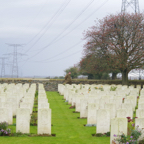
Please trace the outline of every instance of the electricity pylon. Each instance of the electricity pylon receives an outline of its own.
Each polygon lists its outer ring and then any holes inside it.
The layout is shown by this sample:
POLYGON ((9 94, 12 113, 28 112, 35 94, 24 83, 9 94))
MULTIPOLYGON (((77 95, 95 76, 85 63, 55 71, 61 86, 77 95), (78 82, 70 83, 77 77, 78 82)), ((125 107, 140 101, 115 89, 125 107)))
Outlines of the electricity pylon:
POLYGON ((128 7, 131 7, 134 11, 135 13, 139 13, 140 12, 139 5, 139 0, 122 0, 122 4, 121 11, 123 13, 125 13, 128 7))
POLYGON ((12 68, 12 77, 17 77, 18 79, 18 63, 17 58, 18 60, 17 56, 20 55, 22 56, 26 54, 18 53, 17 51, 17 47, 23 46, 23 44, 8 44, 6 45, 14 47, 14 49, 13 53, 5 54, 6 55, 13 55, 13 59, 12 68))
POLYGON ((1 78, 4 77, 5 77, 5 65, 7 65, 7 63, 5 63, 5 60, 9 58, 5 57, 0 57, 0 58, 2 61, 1 66, 2 64, 1 71, 1 78))

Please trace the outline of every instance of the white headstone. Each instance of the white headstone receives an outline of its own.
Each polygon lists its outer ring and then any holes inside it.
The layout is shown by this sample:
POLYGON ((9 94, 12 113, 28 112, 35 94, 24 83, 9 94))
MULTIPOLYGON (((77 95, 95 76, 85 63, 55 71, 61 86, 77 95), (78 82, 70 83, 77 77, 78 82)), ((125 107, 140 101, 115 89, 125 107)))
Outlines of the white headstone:
POLYGON ((4 122, 4 121, 8 122, 8 109, 6 108, 0 108, 0 122, 4 122))
POLYGON ((81 99, 80 102, 80 118, 86 118, 87 116, 88 111, 87 107, 87 103, 88 104, 86 99, 81 99))
POLYGON ((48 108, 49 110, 49 103, 40 103, 38 109, 44 108, 48 108))
POLYGON ((140 98, 138 103, 140 103, 138 104, 144 103, 144 98, 140 98))
MULTIPOLYGON (((115 119, 111 119, 111 127, 110 140, 110 144, 112 144, 112 141, 118 137, 114 137, 115 134, 117 136, 122 135, 123 132, 127 137, 127 127, 128 123, 127 118, 113 118, 115 119)), ((118 143, 119 142, 115 143, 118 144, 118 143)))
POLYGON ((100 109, 104 109, 106 103, 104 99, 100 99, 99 103, 99 107, 100 109))
POLYGON ((105 104, 105 109, 110 109, 110 117, 111 119, 116 117, 116 108, 115 104, 111 103, 107 103, 109 104, 105 104))
POLYGON ((117 118, 122 118, 131 117, 132 120, 133 116, 133 111, 130 109, 122 108, 124 109, 118 109, 117 112, 117 118))
POLYGON ((137 127, 140 129, 144 129, 144 118, 136 118, 135 121, 135 127, 139 126, 137 127))
POLYGON ((16 122, 16 132, 26 133, 30 133, 30 110, 26 108, 19 108, 18 110, 17 108, 16 122))
POLYGON ((8 124, 11 124, 9 125, 13 124, 13 114, 12 107, 12 103, 8 102, 6 102, 3 104, 4 108, 7 108, 8 110, 8 124))
POLYGON ((136 112, 136 117, 140 118, 144 118, 144 109, 137 109, 136 112))
POLYGON ((44 109, 39 109, 38 112, 38 134, 50 134, 51 136, 51 109, 50 109, 42 108, 44 109))
POLYGON ((88 106, 88 111, 87 124, 96 124, 97 116, 97 110, 99 109, 99 105, 94 103, 89 103, 88 106))
POLYGON ((144 103, 140 103, 139 105, 138 103, 138 109, 144 109, 144 103))
POLYGON ((133 112, 135 109, 135 103, 130 99, 125 99, 124 102, 126 104, 131 104, 133 108, 133 112))
POLYGON ((80 112, 80 101, 83 97, 83 95, 77 95, 76 98, 76 106, 75 104, 76 108, 75 110, 78 112, 80 112))
POLYGON ((20 108, 27 108, 31 111, 29 112, 32 113, 32 110, 33 108, 30 103, 26 102, 22 102, 21 104, 20 102, 20 108))
POLYGON ((15 98, 14 98, 7 99, 7 102, 11 102, 12 104, 12 106, 13 116, 17 115, 16 114, 16 110, 18 107, 16 103, 17 99, 15 98))
POLYGON ((96 133, 105 133, 110 132, 110 110, 108 109, 101 109, 97 110, 97 122, 96 133))

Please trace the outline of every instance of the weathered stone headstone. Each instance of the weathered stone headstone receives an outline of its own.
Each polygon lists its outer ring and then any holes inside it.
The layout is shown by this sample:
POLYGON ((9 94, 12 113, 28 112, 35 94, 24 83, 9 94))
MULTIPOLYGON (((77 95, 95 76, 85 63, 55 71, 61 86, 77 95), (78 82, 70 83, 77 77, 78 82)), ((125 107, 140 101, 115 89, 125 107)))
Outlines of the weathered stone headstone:
POLYGON ((127 99, 130 99, 134 105, 134 108, 136 106, 137 102, 137 96, 127 96, 127 99))
POLYGON ((124 102, 126 104, 131 104, 133 108, 133 112, 135 108, 135 104, 134 101, 133 101, 130 99, 125 99, 124 102))
POLYGON ((114 103, 116 105, 116 109, 121 109, 122 105, 122 100, 120 99, 115 99, 113 100, 114 101, 110 100, 110 103, 114 103))
POLYGON ((38 98, 38 103, 48 103, 48 99, 46 98, 38 98))
POLYGON ((13 115, 14 117, 16 115, 16 111, 18 107, 16 103, 15 102, 17 101, 16 98, 9 98, 11 99, 7 99, 7 103, 8 102, 12 103, 12 107, 13 115))
POLYGON ((127 109, 128 110, 128 114, 131 118, 132 120, 133 116, 133 109, 132 104, 124 103, 122 105, 122 109, 127 109))
POLYGON ((144 103, 144 98, 140 98, 142 99, 139 99, 139 104, 144 103))
POLYGON ((50 134, 51 136, 51 109, 50 109, 42 108, 44 109, 39 109, 38 112, 38 134, 50 134))
POLYGON ((123 103, 122 106, 122 108, 131 109, 133 110, 132 104, 128 103, 123 103))
POLYGON ((8 102, 5 102, 3 105, 4 108, 8 109, 8 124, 11 124, 9 125, 13 124, 13 114, 12 107, 12 103, 8 102))
POLYGON ((86 118, 88 113, 87 104, 87 100, 85 99, 81 99, 80 102, 80 118, 86 118))
MULTIPOLYGON (((110 140, 110 144, 112 144, 112 141, 118 137, 114 137, 117 136, 122 135, 123 132, 127 137, 127 127, 128 123, 127 118, 113 118, 115 119, 111 119, 111 127, 110 140)), ((118 144, 118 142, 115 143, 118 144)))
POLYGON ((30 110, 26 108, 19 108, 18 110, 17 108, 16 122, 16 132, 26 133, 30 133, 30 110))
POLYGON ((110 109, 110 117, 111 119, 116 117, 116 108, 115 104, 111 103, 107 103, 109 104, 105 104, 105 109, 110 109))
POLYGON ((88 111, 87 124, 96 124, 97 118, 97 110, 99 109, 99 105, 95 103, 89 103, 88 106, 88 111))
POLYGON ((99 103, 99 107, 100 109, 104 109, 106 103, 104 99, 100 99, 99 103))
POLYGON ((20 104, 20 108, 27 108, 31 111, 29 112, 32 113, 33 108, 29 102, 23 102, 21 103, 20 104))
POLYGON ((131 117, 132 119, 133 115, 132 117, 133 111, 130 109, 122 108, 124 109, 118 109, 117 112, 117 118, 122 118, 131 117))
POLYGON ((135 121, 135 127, 138 127, 140 129, 144 129, 144 118, 136 118, 135 121))
POLYGON ((138 109, 144 109, 144 103, 140 103, 139 105, 138 103, 138 109))
POLYGON ((105 103, 109 103, 110 97, 108 96, 102 96, 101 99, 104 99, 105 103))
POLYGON ((97 122, 96 133, 106 133, 110 131, 110 110, 108 109, 101 109, 97 110, 97 122))
POLYGON ((44 108, 48 108, 49 110, 49 103, 40 103, 38 109, 44 108))
POLYGON ((144 109, 137 109, 136 112, 136 117, 140 118, 144 118, 144 109))
POLYGON ((75 104, 76 108, 75 111, 80 112, 80 101, 83 97, 83 95, 77 95, 76 98, 76 106, 75 104))
POLYGON ((4 122, 4 121, 8 122, 8 109, 6 108, 0 108, 0 122, 4 122))

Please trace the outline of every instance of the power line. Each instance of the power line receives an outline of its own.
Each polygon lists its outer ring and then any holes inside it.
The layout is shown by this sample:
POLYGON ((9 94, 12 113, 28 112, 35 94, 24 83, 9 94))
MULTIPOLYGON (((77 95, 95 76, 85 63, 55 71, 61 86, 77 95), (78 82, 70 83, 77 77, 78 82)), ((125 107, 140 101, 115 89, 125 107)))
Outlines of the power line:
MULTIPOLYGON (((64 30, 49 43, 51 43, 55 42, 57 38, 59 38, 71 25, 84 13, 87 9, 94 1, 95 0, 91 0, 86 6, 80 13, 80 14, 76 16, 76 17, 64 30)), ((45 34, 50 27, 48 27, 48 29, 46 29, 44 33, 40 36, 34 44, 30 49, 25 52, 27 52, 41 39, 44 34, 45 34)), ((67 3, 66 7, 68 5, 67 3)), ((70 1, 69 0, 69 2, 70 2, 70 1)))
MULTIPOLYGON (((61 60, 62 60, 69 57, 74 55, 80 52, 82 50, 78 50, 80 51, 77 51, 74 53, 65 57, 51 61, 45 62, 41 62, 39 63, 44 63, 55 62, 61 60)), ((37 63, 39 61, 33 61, 31 62, 36 62, 37 63)))
POLYGON ((54 55, 54 56, 44 60, 38 61, 36 62, 40 62, 48 60, 56 57, 62 54, 63 54, 73 48, 83 42, 81 41, 80 41, 71 47, 60 53, 56 55, 54 55))
POLYGON ((26 53, 32 48, 33 48, 34 45, 38 42, 47 31, 50 27, 60 15, 64 10, 70 2, 72 0, 67 0, 69 1, 65 0, 68 2, 66 3, 64 3, 56 12, 48 22, 39 32, 39 33, 36 34, 27 44, 27 45, 37 37, 44 29, 48 26, 48 27, 43 33, 35 42, 32 46, 32 47, 29 48, 25 53, 26 53))
MULTIPOLYGON (((94 11, 85 19, 76 27, 73 29, 73 30, 79 26, 91 16, 103 6, 110 0, 107 0, 103 3, 101 3, 103 4, 94 11)), ((44 50, 45 49, 53 43, 49 43, 49 44, 41 49, 40 50, 39 52, 38 52, 34 55, 27 59, 23 65, 30 59, 34 57, 44 50)), ((58 42, 61 38, 57 40, 58 42)))
POLYGON ((72 25, 79 17, 83 14, 94 1, 94 0, 91 1, 91 2, 87 4, 85 8, 80 12, 81 13, 76 16, 76 17, 65 29, 55 38, 54 39, 51 43, 55 42, 57 39, 58 38, 72 25))
POLYGON ((44 8, 46 6, 47 0, 45 2, 40 9, 36 15, 31 21, 29 24, 29 25, 26 26, 28 27, 33 23, 40 13, 44 8))
POLYGON ((88 16, 80 23, 78 25, 68 32, 63 36, 59 38, 59 39, 54 42, 56 42, 60 40, 69 34, 77 28, 82 24, 88 19, 96 12, 110 0, 106 0, 101 6, 94 11, 88 16))
MULTIPOLYGON (((57 42, 69 34, 77 28, 82 24, 88 19, 96 12, 110 0, 106 0, 103 4, 102 2, 102 5, 95 10, 88 16, 80 23, 78 25, 68 32, 63 36, 56 40, 55 43, 57 42)), ((42 48, 47 48, 47 47, 52 45, 54 43, 50 43, 44 47, 42 48)), ((40 50, 42 49, 37 49, 40 50)))

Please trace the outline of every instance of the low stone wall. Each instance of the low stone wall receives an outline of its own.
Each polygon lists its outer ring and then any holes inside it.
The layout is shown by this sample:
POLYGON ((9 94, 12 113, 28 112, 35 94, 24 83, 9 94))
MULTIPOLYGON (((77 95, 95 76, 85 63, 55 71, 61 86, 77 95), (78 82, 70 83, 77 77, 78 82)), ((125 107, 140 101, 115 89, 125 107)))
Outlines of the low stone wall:
MULTIPOLYGON (((16 84, 21 83, 23 84, 28 83, 30 84, 35 83, 37 84, 42 83, 44 86, 46 91, 58 91, 58 84, 63 84, 64 82, 64 80, 56 80, 52 79, 54 80, 49 79, 51 80, 47 79, 28 79, 12 78, 1 78, 0 81, 1 84, 6 83, 11 84, 9 83, 14 83, 16 84)), ((79 79, 81 80, 72 80, 72 83, 75 84, 117 84, 115 85, 120 84, 123 82, 120 80, 83 80, 79 79)), ((144 80, 130 80, 129 83, 129 85, 141 85, 142 88, 144 84, 144 80)))
POLYGON ((24 83, 29 83, 31 86, 32 83, 36 83, 38 87, 39 82, 40 84, 41 82, 44 86, 46 91, 58 91, 58 84, 60 84, 64 82, 64 80, 59 80, 61 81, 57 80, 52 81, 48 79, 24 79, 14 78, 15 79, 10 78, 12 79, 8 78, 9 79, 6 78, 2 79, 1 77, 0 82, 1 84, 6 83, 10 84, 13 83, 18 84, 19 83, 26 84, 24 83))

